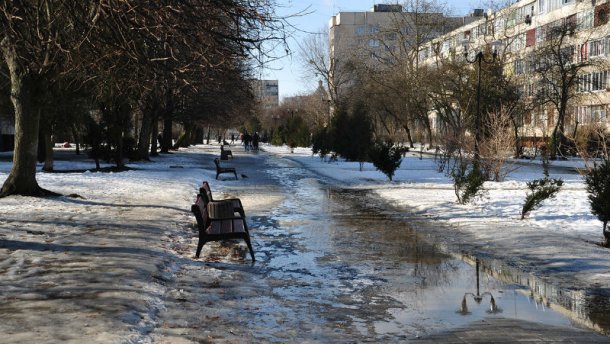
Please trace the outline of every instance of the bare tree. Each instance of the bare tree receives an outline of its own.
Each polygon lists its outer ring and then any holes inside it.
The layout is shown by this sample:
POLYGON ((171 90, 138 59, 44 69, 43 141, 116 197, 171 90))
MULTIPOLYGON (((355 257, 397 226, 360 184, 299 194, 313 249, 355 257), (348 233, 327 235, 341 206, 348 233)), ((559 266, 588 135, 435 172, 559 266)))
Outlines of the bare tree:
POLYGON ((537 46, 532 61, 539 86, 533 102, 538 106, 551 105, 556 115, 553 121, 553 128, 551 136, 552 144, 550 152, 550 158, 555 160, 560 153, 562 141, 565 143, 565 128, 570 102, 579 96, 577 86, 580 81, 579 76, 585 71, 601 64, 600 60, 589 59, 587 53, 581 50, 581 45, 586 43, 595 28, 588 31, 580 29, 575 20, 562 20, 547 25, 545 41, 537 46))
POLYGON ((354 67, 351 61, 340 61, 330 56, 329 40, 327 31, 321 30, 321 32, 310 34, 306 37, 299 48, 299 58, 304 66, 306 66, 306 72, 321 77, 328 91, 329 99, 333 108, 339 103, 340 98, 348 97, 348 94, 344 92, 348 86, 354 82, 354 67))
MULTIPOLYGON (((0 192, 0 197, 12 194, 35 195, 49 194, 36 182, 36 150, 38 139, 40 113, 32 102, 44 88, 38 87, 44 80, 53 80, 58 74, 79 73, 82 82, 96 85, 96 97, 109 107, 106 96, 127 97, 126 102, 132 104, 153 88, 160 74, 184 88, 194 84, 194 76, 205 77, 204 73, 226 63, 253 57, 255 49, 266 55, 264 43, 270 40, 283 42, 283 20, 274 15, 274 0, 249 1, 245 0, 192 0, 177 2, 155 2, 100 0, 83 2, 42 0, 32 1, 4 1, 0 5, 0 49, 11 80, 11 98, 15 112, 15 151, 12 169, 0 192)), ((123 105, 117 104, 115 108, 126 109, 123 105)))
POLYGON ((506 175, 514 170, 513 165, 507 162, 514 156, 515 138, 513 134, 512 129, 510 109, 501 106, 498 111, 489 115, 484 129, 487 134, 481 143, 482 167, 490 175, 492 180, 497 181, 503 181, 506 175))

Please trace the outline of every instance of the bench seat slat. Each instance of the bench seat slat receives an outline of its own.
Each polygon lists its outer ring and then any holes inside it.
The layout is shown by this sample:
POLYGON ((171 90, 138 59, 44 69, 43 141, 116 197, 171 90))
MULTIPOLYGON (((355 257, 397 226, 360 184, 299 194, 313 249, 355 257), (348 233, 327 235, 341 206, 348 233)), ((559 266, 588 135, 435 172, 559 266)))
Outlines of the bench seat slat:
POLYGON ((240 233, 244 233, 246 232, 243 220, 241 219, 231 219, 227 220, 211 220, 211 225, 206 229, 207 234, 214 235, 225 234, 240 233))

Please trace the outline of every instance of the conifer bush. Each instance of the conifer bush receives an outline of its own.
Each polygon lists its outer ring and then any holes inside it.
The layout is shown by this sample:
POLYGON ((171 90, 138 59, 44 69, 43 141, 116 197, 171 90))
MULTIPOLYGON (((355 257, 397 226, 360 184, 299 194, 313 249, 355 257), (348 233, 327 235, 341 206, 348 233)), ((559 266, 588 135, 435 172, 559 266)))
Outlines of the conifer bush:
POLYGON ((610 245, 610 232, 607 225, 610 220, 610 163, 608 159, 606 159, 600 164, 593 167, 585 176, 586 191, 587 191, 592 214, 596 215, 599 220, 603 223, 603 233, 606 246, 610 245))
POLYGON ((376 141, 369 152, 369 156, 373 164, 376 168, 387 176, 390 181, 392 181, 396 170, 400 165, 402 161, 402 154, 408 150, 408 148, 396 146, 392 140, 386 140, 384 141, 376 141))
POLYGON ((530 191, 527 193, 521 214, 521 218, 522 220, 533 210, 540 208, 544 200, 554 198, 561 188, 564 180, 560 179, 549 178, 549 172, 550 168, 549 155, 547 150, 543 149, 541 157, 542 159, 542 163, 544 178, 530 181, 526 183, 530 191))
POLYGON ((454 182, 454 190, 459 204, 466 204, 475 200, 478 196, 482 196, 485 190, 484 190, 483 185, 486 180, 485 176, 478 164, 473 162, 472 163, 466 160, 463 160, 458 162, 450 172, 450 175, 454 182))
POLYGON ((560 190, 564 182, 560 179, 556 179, 546 176, 543 178, 530 181, 526 183, 528 187, 529 191, 525 199, 521 214, 521 219, 524 219, 531 211, 539 208, 544 200, 553 199, 560 190))

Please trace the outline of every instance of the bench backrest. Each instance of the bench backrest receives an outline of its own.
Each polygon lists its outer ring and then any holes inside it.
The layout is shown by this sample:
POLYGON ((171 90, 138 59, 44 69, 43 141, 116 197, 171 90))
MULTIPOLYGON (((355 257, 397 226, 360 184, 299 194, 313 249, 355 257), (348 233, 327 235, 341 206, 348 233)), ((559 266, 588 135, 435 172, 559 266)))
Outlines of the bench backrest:
POLYGON ((234 209, 231 201, 214 201, 216 202, 211 202, 207 204, 207 213, 210 219, 230 219, 234 217, 234 209))
POLYGON ((207 202, 209 202, 213 201, 212 193, 208 182, 207 181, 203 181, 202 186, 200 189, 200 195, 201 193, 204 197, 205 196, 207 202))
POLYGON ((201 195, 197 195, 197 198, 195 202, 192 206, 191 209, 195 216, 197 221, 198 226, 200 230, 204 230, 207 226, 209 219, 207 208, 207 204, 201 195))

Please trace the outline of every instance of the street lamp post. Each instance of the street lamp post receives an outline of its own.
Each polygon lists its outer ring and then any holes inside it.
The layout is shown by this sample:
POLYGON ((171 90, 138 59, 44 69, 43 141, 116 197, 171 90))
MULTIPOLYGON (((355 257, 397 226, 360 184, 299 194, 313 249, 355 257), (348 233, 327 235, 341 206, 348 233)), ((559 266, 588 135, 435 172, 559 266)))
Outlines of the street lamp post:
POLYGON ((480 113, 481 91, 481 67, 483 62, 490 64, 494 63, 496 61, 498 54, 497 50, 501 43, 502 42, 496 41, 492 43, 493 48, 492 59, 487 61, 482 50, 476 53, 472 60, 468 58, 468 41, 464 41, 464 57, 467 62, 471 64, 477 63, 477 97, 476 106, 475 129, 475 138, 474 155, 475 161, 478 165, 480 158, 480 128, 481 124, 480 113))

